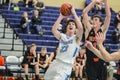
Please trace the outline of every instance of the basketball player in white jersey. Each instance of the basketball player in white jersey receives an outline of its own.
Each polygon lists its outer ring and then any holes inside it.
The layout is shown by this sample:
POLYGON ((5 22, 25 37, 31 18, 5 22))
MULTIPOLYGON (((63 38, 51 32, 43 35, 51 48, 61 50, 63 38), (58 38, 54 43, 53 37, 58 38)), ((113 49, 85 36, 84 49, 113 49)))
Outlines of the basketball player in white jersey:
POLYGON ((78 53, 80 47, 78 46, 80 46, 80 42, 82 37, 83 29, 82 25, 77 15, 73 6, 72 7, 71 11, 73 16, 74 16, 75 20, 68 20, 66 26, 66 33, 64 34, 65 33, 61 33, 56 29, 58 29, 58 25, 59 25, 61 21, 65 16, 63 16, 60 12, 60 14, 57 20, 53 26, 52 28, 52 32, 54 35, 59 41, 58 54, 57 53, 56 58, 53 62, 49 67, 46 73, 45 74, 44 79, 47 80, 68 80, 69 77, 71 73, 72 68, 76 54, 77 53, 78 53))

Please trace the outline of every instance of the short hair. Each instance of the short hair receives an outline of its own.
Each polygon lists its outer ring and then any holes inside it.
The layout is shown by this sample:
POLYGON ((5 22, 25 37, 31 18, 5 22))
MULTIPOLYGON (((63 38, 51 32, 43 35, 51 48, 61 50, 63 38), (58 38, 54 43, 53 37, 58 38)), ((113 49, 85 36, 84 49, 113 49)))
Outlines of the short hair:
POLYGON ((34 12, 38 12, 38 10, 34 10, 34 12))
POLYGON ((64 27, 63 25, 63 32, 66 33, 66 30, 69 23, 71 22, 75 23, 76 28, 77 28, 77 24, 76 24, 75 20, 71 19, 67 21, 65 25, 64 27))
POLYGON ((47 52, 47 48, 46 47, 42 47, 41 50, 41 51, 46 50, 47 52))
POLYGON ((103 26, 103 20, 101 16, 97 15, 93 15, 93 17, 91 18, 93 21, 93 18, 99 18, 99 19, 103 26))

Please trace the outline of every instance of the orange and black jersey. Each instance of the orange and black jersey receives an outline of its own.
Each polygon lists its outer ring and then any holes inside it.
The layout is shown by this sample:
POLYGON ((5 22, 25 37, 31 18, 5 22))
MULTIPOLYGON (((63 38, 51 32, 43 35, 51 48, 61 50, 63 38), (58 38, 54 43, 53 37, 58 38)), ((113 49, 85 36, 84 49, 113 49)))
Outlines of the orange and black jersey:
POLYGON ((39 60, 39 64, 43 64, 41 65, 45 64, 46 58, 47 57, 45 53, 44 57, 42 54, 41 56, 41 52, 39 55, 40 55, 39 60))
MULTIPOLYGON (((33 53, 30 53, 29 49, 28 51, 25 51, 24 59, 23 60, 22 64, 26 64, 24 63, 29 64, 33 62, 37 62, 37 57, 34 57, 33 53)), ((36 54, 37 54, 37 53, 36 52, 36 54)))
MULTIPOLYGON (((104 61, 100 59, 91 51, 87 48, 86 49, 86 53, 87 59, 87 63, 90 64, 97 62, 104 62, 104 61)), ((97 31, 93 30, 95 29, 93 27, 89 33, 87 40, 91 42, 92 42, 93 46, 98 49, 96 39, 95 38, 96 34, 100 32, 101 34, 102 32, 102 30, 100 29, 97 31)))

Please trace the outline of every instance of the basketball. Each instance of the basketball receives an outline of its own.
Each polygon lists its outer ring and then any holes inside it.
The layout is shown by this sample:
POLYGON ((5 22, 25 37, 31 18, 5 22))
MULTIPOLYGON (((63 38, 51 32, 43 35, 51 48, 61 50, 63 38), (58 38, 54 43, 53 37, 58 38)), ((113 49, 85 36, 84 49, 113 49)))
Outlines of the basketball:
POLYGON ((72 6, 70 3, 65 3, 61 5, 60 10, 61 14, 64 16, 69 16, 71 14, 71 10, 72 6))

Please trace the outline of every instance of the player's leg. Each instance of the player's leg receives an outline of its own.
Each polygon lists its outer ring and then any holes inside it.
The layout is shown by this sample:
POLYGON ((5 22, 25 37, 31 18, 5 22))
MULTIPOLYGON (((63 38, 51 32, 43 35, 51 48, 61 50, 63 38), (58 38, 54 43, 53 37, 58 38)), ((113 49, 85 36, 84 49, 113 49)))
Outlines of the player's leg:
POLYGON ((57 74, 58 65, 59 65, 57 61, 55 60, 54 60, 47 70, 44 77, 45 80, 53 80, 54 78, 57 74))

